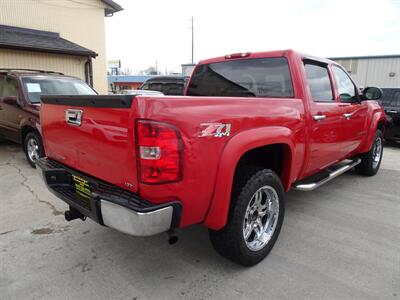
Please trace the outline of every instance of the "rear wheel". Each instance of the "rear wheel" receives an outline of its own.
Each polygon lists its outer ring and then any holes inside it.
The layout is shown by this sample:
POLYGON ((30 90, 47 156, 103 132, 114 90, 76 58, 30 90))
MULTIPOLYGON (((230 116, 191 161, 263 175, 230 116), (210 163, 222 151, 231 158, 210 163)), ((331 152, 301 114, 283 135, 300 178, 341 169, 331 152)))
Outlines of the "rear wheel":
POLYGON ((277 239, 283 222, 284 212, 283 188, 279 178, 272 170, 266 169, 254 169, 247 178, 244 178, 237 188, 237 192, 233 194, 231 201, 231 207, 226 226, 222 229, 217 231, 210 230, 210 238, 213 245, 217 252, 223 256, 235 262, 248 266, 254 265, 261 261, 271 250, 277 239))
POLYGON ((356 166, 356 172, 362 175, 368 176, 372 176, 376 174, 379 170, 383 155, 383 135, 382 131, 378 129, 376 132, 374 141, 372 147, 370 151, 360 156, 362 162, 356 166))
POLYGON ((24 150, 28 161, 30 165, 34 168, 36 168, 36 161, 40 158, 44 156, 44 150, 41 138, 36 132, 31 132, 26 135, 24 142, 24 150))

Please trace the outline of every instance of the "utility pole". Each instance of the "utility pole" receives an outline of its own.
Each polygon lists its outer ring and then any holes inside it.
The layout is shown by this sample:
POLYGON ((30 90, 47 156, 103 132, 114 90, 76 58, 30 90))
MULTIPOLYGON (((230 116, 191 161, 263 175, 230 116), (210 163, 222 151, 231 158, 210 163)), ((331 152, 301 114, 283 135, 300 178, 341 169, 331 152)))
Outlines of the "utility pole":
POLYGON ((194 64, 194 19, 192 15, 191 20, 191 38, 192 36, 191 43, 192 43, 191 48, 192 46, 191 50, 192 54, 191 59, 191 63, 194 64))

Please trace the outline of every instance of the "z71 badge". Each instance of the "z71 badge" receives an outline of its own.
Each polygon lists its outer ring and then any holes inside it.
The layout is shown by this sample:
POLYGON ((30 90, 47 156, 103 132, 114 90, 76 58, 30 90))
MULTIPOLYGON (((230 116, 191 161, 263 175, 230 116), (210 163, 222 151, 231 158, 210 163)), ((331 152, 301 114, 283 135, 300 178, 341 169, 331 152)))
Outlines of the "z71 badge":
POLYGON ((200 125, 200 126, 202 130, 199 136, 202 137, 207 137, 211 136, 220 138, 221 137, 230 135, 231 128, 231 124, 215 123, 204 123, 200 125))

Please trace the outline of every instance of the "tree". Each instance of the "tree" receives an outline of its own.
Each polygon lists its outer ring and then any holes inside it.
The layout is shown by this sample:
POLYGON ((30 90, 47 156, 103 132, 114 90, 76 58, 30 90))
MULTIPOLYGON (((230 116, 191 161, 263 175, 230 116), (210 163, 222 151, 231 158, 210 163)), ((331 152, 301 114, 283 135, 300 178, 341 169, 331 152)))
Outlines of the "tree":
POLYGON ((155 67, 151 66, 149 67, 145 70, 142 72, 146 75, 157 75, 159 74, 155 67))

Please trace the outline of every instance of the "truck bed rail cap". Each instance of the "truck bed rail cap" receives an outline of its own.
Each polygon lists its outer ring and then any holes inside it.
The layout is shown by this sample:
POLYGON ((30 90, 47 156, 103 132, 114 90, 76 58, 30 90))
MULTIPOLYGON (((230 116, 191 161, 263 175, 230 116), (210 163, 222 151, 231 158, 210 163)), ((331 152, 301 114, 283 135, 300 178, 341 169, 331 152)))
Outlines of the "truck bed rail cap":
POLYGON ((133 100, 135 96, 133 95, 92 95, 88 96, 86 95, 75 95, 71 96, 67 95, 48 95, 41 97, 41 102, 47 104, 52 104, 57 105, 89 107, 108 108, 130 108, 133 100))

